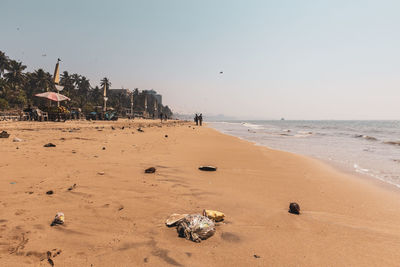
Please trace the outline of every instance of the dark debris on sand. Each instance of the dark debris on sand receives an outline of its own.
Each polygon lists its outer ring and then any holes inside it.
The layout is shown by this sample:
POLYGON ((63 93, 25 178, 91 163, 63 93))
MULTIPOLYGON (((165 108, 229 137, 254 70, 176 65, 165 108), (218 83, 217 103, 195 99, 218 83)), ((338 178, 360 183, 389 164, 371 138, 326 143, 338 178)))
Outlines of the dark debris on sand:
POLYGON ((149 169, 148 167, 145 171, 145 173, 155 173, 156 169, 157 168, 151 167, 149 169))
POLYGON ((300 208, 299 204, 298 204, 294 202, 293 202, 291 203, 290 204, 289 209, 289 213, 290 213, 298 215, 300 214, 300 208))
POLYGON ((47 143, 49 144, 45 144, 44 147, 56 147, 56 145, 52 143, 47 143))
POLYGON ((5 131, 2 131, 0 134, 0 138, 7 138, 11 135, 5 131))

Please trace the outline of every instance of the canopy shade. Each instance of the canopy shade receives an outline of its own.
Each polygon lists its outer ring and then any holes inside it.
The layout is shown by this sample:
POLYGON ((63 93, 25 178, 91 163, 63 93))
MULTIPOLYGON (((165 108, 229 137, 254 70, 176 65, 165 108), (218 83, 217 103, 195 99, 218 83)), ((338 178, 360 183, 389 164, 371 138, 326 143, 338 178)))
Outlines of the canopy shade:
POLYGON ((72 99, 58 93, 52 92, 46 92, 44 93, 40 93, 35 95, 35 96, 40 97, 46 98, 50 100, 58 102, 68 100, 68 101, 72 99))

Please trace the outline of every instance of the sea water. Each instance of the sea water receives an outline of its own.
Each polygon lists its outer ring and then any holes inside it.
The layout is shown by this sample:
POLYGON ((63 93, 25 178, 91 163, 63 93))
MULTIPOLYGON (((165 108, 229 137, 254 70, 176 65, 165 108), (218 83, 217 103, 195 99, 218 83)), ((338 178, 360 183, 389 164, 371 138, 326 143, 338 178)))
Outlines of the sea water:
POLYGON ((295 121, 281 120, 279 121, 234 121, 210 122, 209 125, 222 132, 274 149, 292 152, 309 156, 333 163, 359 173, 365 174, 396 186, 400 188, 400 121, 295 121))

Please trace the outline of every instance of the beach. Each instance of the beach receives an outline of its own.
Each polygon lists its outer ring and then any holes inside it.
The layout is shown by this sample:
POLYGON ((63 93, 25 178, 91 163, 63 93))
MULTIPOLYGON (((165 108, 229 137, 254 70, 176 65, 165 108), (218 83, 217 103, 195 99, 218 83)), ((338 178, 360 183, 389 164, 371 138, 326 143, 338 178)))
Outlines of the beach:
POLYGON ((0 266, 49 266, 46 253, 51 251, 55 266, 280 266, 397 266, 400 260, 400 193, 398 189, 342 172, 318 160, 296 154, 269 149, 219 132, 207 126, 195 127, 192 122, 145 120, 136 119, 113 122, 96 121, 38 122, 0 122, 0 131, 4 130, 11 134, 9 138, 0 140, 0 266), (217 225, 215 235, 199 244, 179 237, 176 229, 166 227, 165 221, 172 213, 201 213, 204 208, 225 212, 226 219, 217 225), (51 223, 57 212, 65 213, 65 224, 51 227, 51 223), (288 214, 289 202, 298 202, 301 208, 301 215, 288 214), (217 172, 203 172, 197 169, 202 165, 218 166, 217 172), (148 166, 157 168, 154 174, 143 173, 148 166), (14 137, 21 138, 22 142, 13 142, 14 137), (57 147, 43 147, 51 142, 57 147), (50 190, 54 191, 52 195, 45 194, 50 190))

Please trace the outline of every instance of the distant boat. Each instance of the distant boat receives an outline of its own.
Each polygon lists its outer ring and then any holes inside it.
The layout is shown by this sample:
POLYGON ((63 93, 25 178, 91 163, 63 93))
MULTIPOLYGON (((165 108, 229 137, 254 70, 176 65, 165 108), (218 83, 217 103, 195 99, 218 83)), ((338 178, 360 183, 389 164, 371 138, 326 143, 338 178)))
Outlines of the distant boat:
POLYGON ((282 116, 281 120, 285 120, 282 116))

